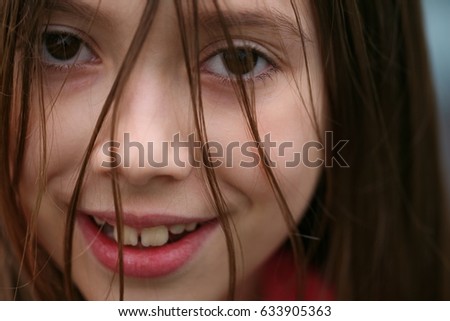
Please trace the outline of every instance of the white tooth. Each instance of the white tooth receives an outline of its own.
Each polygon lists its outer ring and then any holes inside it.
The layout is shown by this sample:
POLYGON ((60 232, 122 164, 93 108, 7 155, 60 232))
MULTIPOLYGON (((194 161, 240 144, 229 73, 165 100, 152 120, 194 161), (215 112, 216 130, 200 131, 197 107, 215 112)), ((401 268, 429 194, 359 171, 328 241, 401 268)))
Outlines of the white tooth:
POLYGON ((169 229, 170 233, 175 234, 175 235, 183 233, 185 229, 185 225, 181 224, 177 225, 173 225, 169 227, 169 229))
POLYGON ((151 246, 159 246, 163 245, 167 243, 169 239, 169 232, 167 227, 165 226, 157 226, 150 228, 146 228, 141 231, 141 244, 146 247, 151 246))
POLYGON ((114 239, 117 243, 118 241, 118 231, 116 226, 114 226, 113 237, 114 235, 114 239))
POLYGON ((189 223, 191 224, 187 224, 185 228, 186 231, 190 232, 195 230, 197 226, 197 223, 189 223))
POLYGON ((97 217, 93 216, 94 220, 95 221, 97 225, 102 226, 105 222, 105 221, 97 217))
POLYGON ((136 230, 135 229, 128 226, 124 226, 123 231, 123 235, 124 235, 123 239, 124 245, 129 245, 136 246, 138 243, 138 234, 136 230))
MULTIPOLYGON (((129 245, 136 246, 138 243, 138 234, 136 230, 135 229, 125 225, 123 227, 123 244, 125 245, 129 245)), ((118 242, 118 230, 116 226, 114 226, 114 230, 113 235, 116 242, 118 242)))

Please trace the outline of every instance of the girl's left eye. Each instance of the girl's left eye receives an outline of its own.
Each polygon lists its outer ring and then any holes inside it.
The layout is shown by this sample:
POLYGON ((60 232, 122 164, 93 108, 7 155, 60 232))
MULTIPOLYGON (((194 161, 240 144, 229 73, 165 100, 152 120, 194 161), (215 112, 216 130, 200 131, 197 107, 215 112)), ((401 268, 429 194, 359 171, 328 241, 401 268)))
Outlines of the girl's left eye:
POLYGON ((51 67, 64 68, 75 65, 95 62, 98 58, 83 40, 75 34, 65 31, 48 31, 43 33, 42 41, 41 58, 44 64, 51 67))
POLYGON ((225 80, 232 80, 239 76, 246 80, 263 77, 275 68, 275 64, 264 54, 256 48, 249 46, 236 46, 234 49, 228 48, 218 50, 215 54, 202 64, 202 70, 225 80))

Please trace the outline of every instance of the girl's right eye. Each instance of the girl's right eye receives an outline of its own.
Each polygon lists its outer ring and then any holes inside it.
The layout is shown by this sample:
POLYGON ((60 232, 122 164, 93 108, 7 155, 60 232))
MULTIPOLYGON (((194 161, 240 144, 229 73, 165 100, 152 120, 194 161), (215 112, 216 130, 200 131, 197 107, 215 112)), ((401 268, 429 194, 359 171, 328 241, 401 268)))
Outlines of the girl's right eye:
POLYGON ((49 67, 60 68, 69 68, 69 67, 82 65, 88 63, 94 63, 99 59, 84 41, 76 34, 66 31, 47 31, 43 33, 42 41, 41 58, 43 63, 49 67))

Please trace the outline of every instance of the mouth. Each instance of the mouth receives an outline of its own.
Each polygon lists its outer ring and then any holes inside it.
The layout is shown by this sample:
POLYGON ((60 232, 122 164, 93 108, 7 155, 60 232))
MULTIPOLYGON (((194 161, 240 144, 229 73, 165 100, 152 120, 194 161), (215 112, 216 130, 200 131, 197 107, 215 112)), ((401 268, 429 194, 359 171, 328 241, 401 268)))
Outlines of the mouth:
MULTIPOLYGON (((189 234, 195 231, 202 226, 210 222, 203 223, 193 222, 186 224, 162 225, 138 229, 127 225, 123 225, 123 245, 141 248, 158 247, 177 242, 189 234)), ((118 229, 115 224, 111 224, 100 218, 94 216, 90 216, 91 220, 97 225, 98 231, 117 243, 118 241, 118 229)))
MULTIPOLYGON (((218 219, 202 220, 185 220, 179 217, 159 216, 154 215, 145 217, 145 221, 137 220, 131 216, 125 214, 122 231, 123 251, 123 259, 124 275, 141 278, 155 278, 169 275, 179 270, 189 262, 195 258, 197 252, 206 244, 206 240, 218 226, 218 219)), ((118 273, 119 258, 118 229, 114 221, 110 219, 114 215, 94 215, 80 212, 77 216, 77 223, 81 230, 92 253, 103 266, 118 273)))

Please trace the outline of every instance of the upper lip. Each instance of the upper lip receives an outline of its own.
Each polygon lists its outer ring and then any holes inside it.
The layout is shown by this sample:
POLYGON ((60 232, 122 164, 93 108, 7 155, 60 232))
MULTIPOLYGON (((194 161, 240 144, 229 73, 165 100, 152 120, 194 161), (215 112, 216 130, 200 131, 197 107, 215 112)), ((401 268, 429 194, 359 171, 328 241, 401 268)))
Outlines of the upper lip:
MULTIPOLYGON (((180 224, 201 223, 213 220, 215 217, 187 217, 179 215, 169 214, 138 214, 127 212, 123 212, 122 220, 123 224, 137 229, 147 228, 151 227, 160 226, 168 226, 180 224)), ((96 212, 92 211, 80 210, 79 213, 82 214, 95 217, 106 222, 111 225, 116 225, 116 216, 115 212, 96 212)))

